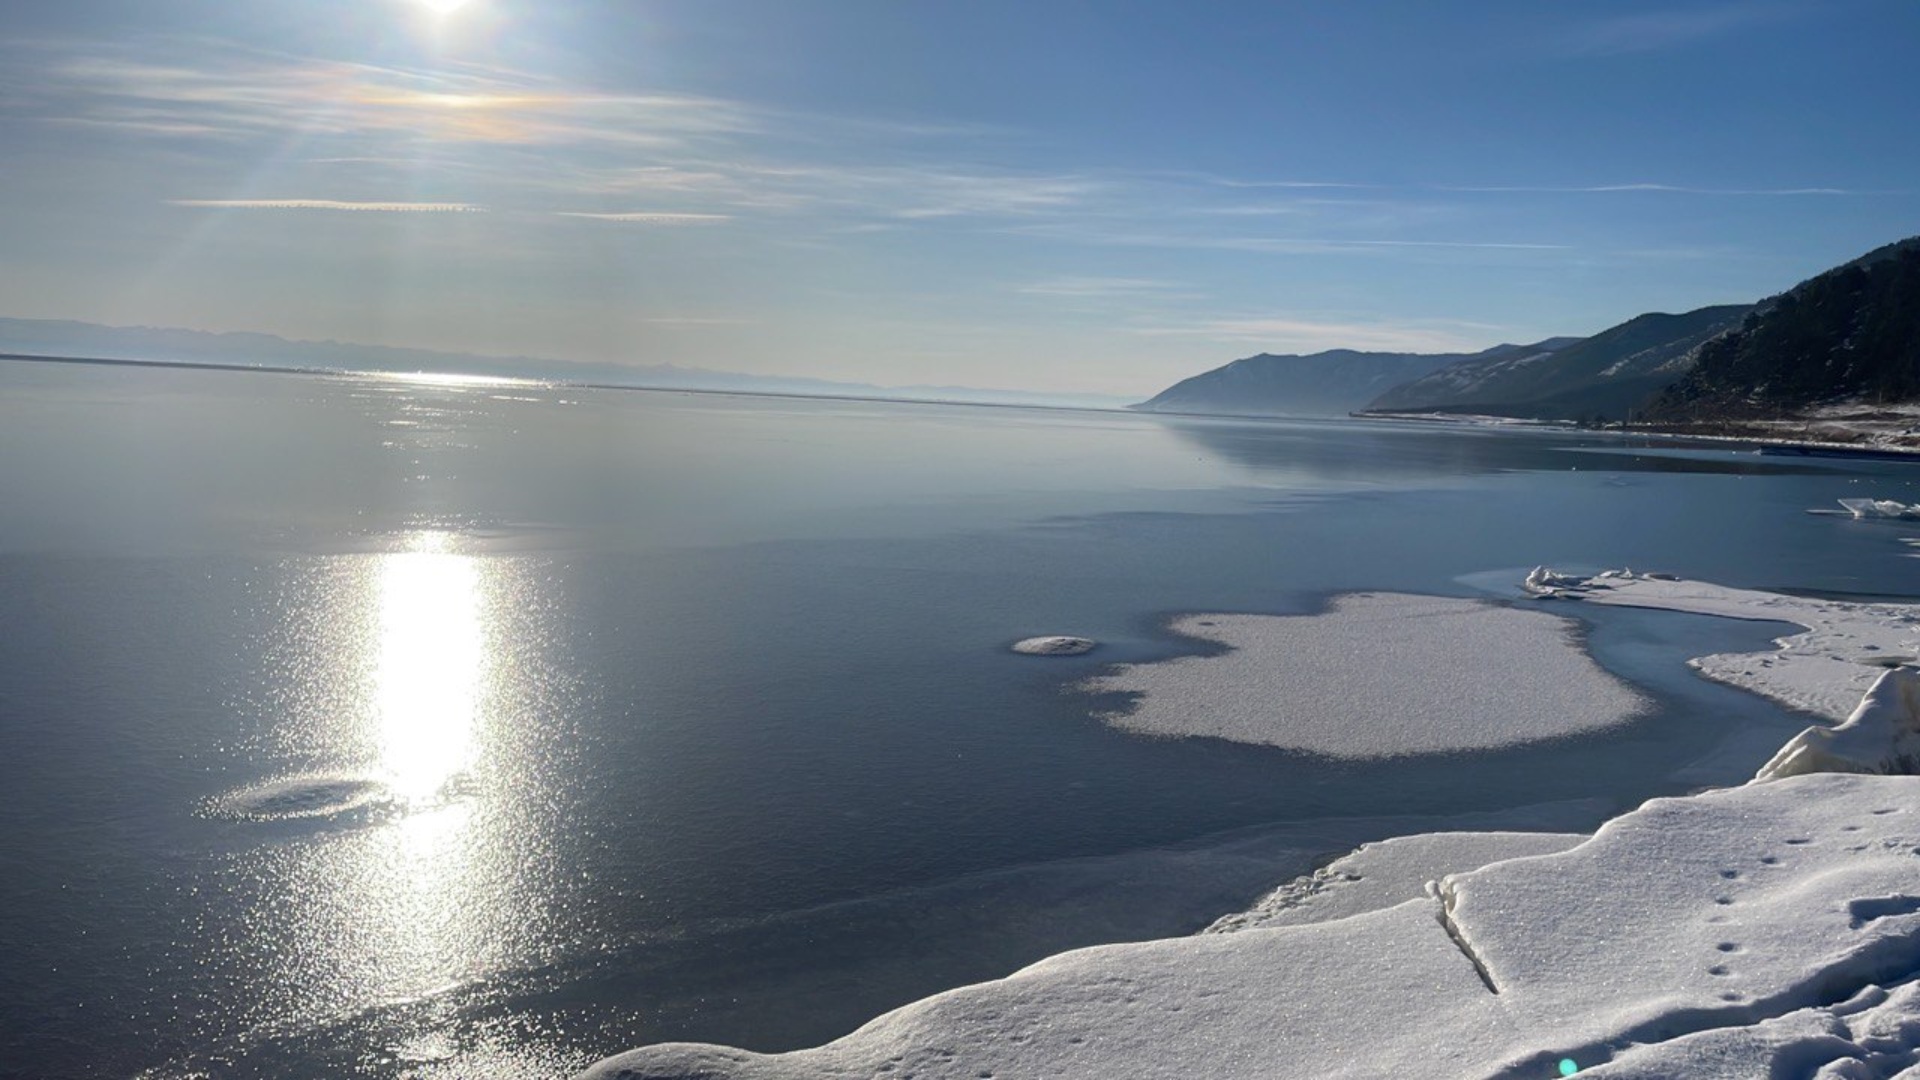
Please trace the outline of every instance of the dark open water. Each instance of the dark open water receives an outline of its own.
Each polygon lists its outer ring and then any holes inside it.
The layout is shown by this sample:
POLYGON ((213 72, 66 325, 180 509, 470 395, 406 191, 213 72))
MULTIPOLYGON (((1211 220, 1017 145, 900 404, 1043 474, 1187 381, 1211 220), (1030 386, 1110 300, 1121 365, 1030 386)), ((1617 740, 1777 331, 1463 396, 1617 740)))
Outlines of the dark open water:
POLYGON ((1854 494, 1917 501, 1915 469, 1641 447, 1599 437, 1337 422, 1243 423, 1052 411, 833 402, 14 363, 0 376, 0 1074, 27 1076, 553 1076, 639 1042, 695 1038, 777 1050, 827 1040, 900 1003, 1086 943, 1190 932, 1327 854, 1370 838, 1550 802, 1536 820, 1574 828, 1642 798, 1753 764, 1803 721, 1687 674, 1685 656, 1760 643, 1781 628, 1631 611, 1582 610, 1597 658, 1662 701, 1658 715, 1602 735, 1486 753, 1343 763, 1208 741, 1153 741, 1105 729, 1070 683, 1104 663, 1176 655, 1164 618, 1192 610, 1303 612, 1351 588, 1475 595, 1462 576, 1534 565, 1657 568, 1737 585, 1880 594, 1920 594, 1901 528, 1804 514, 1854 494), (1042 661, 1006 653, 1010 640, 1043 631, 1085 634, 1105 643, 1087 658, 1042 661))

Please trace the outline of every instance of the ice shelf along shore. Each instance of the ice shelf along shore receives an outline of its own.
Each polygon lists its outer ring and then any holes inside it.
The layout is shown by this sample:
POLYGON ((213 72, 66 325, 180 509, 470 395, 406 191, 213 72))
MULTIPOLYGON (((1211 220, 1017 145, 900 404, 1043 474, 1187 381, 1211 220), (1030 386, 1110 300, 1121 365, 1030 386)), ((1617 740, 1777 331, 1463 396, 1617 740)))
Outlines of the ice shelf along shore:
POLYGON ((1648 801, 1592 834, 1439 833, 1372 844, 1193 937, 1083 949, 1054 957, 1000 980, 950 991, 894 1011, 823 1047, 773 1056, 698 1044, 663 1044, 611 1058, 584 1074, 592 1080, 655 1078, 1371 1077, 1850 1078, 1920 1077, 1920 776, 1888 773, 1915 764, 1910 748, 1920 725, 1920 675, 1877 663, 1887 653, 1913 657, 1915 607, 1800 600, 1625 574, 1575 579, 1538 571, 1528 586, 1540 596, 1802 622, 1810 631, 1786 640, 1772 667, 1728 661, 1708 674, 1767 692, 1848 705, 1845 724, 1812 726, 1746 785, 1648 801), (1789 665, 1790 680, 1773 674, 1797 648, 1826 662, 1789 665), (1821 751, 1788 769, 1795 743, 1821 751))
POLYGON ((1164 736, 1206 736, 1348 758, 1475 750, 1599 730, 1632 720, 1652 708, 1648 699, 1592 661, 1576 638, 1574 621, 1551 614, 1479 600, 1386 593, 1356 593, 1337 597, 1323 614, 1297 616, 1192 614, 1172 622, 1176 634, 1228 647, 1224 654, 1120 666, 1081 684, 1089 692, 1133 694, 1130 705, 1103 718, 1126 731, 1164 736), (1487 678, 1490 657, 1499 659, 1500 677, 1487 678))
POLYGON ((1793 623, 1806 628, 1804 632, 1777 640, 1776 652, 1707 655, 1690 662, 1704 676, 1753 691, 1790 706, 1835 720, 1847 718, 1876 679, 1890 667, 1916 663, 1916 647, 1920 647, 1920 605, 1813 599, 1677 579, 1666 575, 1611 571, 1588 577, 1569 577, 1541 567, 1528 576, 1524 588, 1535 596, 1611 605, 1651 608, 1732 618, 1793 623))

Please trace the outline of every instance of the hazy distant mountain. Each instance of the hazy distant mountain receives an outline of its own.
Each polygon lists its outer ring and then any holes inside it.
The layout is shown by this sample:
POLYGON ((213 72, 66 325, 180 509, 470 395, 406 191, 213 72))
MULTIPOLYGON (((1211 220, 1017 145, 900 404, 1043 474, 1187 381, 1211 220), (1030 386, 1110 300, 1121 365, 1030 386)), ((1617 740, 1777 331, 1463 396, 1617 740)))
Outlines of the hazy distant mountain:
POLYGON ((220 333, 153 327, 118 327, 74 321, 0 318, 0 353, 48 356, 333 371, 364 371, 485 375, 625 387, 830 396, 875 397, 999 404, 1060 404, 1119 407, 1126 399, 1088 394, 1066 395, 942 386, 894 387, 795 377, 772 377, 665 365, 567 361, 519 356, 495 356, 336 342, 291 340, 268 334, 241 332, 220 333))
POLYGON ((1499 345, 1479 353, 1439 354, 1388 353, 1333 350, 1309 355, 1258 354, 1183 380, 1133 408, 1146 411, 1243 415, 1345 415, 1360 408, 1390 388, 1452 364, 1550 352, 1580 340, 1575 338, 1556 338, 1530 345, 1499 345))
POLYGON ((1697 364, 1654 403, 1653 415, 1659 420, 1683 422, 1789 418, 1811 407, 1842 402, 1888 404, 1920 400, 1920 236, 1886 246, 1813 278, 1762 304, 1737 327, 1699 349, 1697 364))
POLYGON ((1721 305, 1681 314, 1649 313, 1560 349, 1464 360, 1390 390, 1368 404, 1367 412, 1460 412, 1560 420, 1599 419, 1620 420, 1684 374, 1692 364, 1693 349, 1733 326, 1753 308, 1749 305, 1721 305))

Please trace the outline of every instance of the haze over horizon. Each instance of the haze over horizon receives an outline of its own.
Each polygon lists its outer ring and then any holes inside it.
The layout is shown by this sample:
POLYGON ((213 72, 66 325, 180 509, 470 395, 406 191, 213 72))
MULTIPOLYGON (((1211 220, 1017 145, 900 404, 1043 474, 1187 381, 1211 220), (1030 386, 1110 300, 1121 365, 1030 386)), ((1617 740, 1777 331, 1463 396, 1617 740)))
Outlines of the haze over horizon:
POLYGON ((710 368, 777 377, 1144 395, 1238 355, 1338 348, 1449 352, 1599 330, 1640 312, 1752 301, 1920 227, 1920 151, 1910 139, 1908 52, 1920 35, 1920 10, 1898 0, 1618 3, 1599 9, 1491 2, 1440 9, 1406 0, 1339 5, 1004 2, 949 6, 744 0, 343 0, 283 2, 80 0, 7 9, 0 128, 12 151, 0 191, 2 316, 238 331, 475 353, 710 368))

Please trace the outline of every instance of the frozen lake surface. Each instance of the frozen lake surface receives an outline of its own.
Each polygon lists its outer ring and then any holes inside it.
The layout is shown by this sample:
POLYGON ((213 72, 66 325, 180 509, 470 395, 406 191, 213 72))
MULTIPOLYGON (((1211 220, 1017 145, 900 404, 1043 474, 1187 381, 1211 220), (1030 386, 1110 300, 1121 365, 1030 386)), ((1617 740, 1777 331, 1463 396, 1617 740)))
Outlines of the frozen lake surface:
MULTIPOLYGON (((1312 737, 1271 745, 1130 733, 1102 722, 1128 695, 1080 688, 1118 664, 1230 662, 1219 646, 1168 631, 1183 614, 1209 612, 1309 626, 1346 593, 1510 602, 1527 567, 1658 569, 1741 587, 1872 598, 1920 595, 1902 524, 1803 513, 1851 497, 1920 502, 1910 466, 1642 448, 1612 437, 1336 422, 1235 423, 1122 415, 11 364, 0 376, 0 746, 10 790, 0 817, 0 1061, 37 1076, 554 1076, 641 1043, 690 1038, 774 1052, 827 1042, 904 1003, 1080 946, 1192 933, 1358 843, 1437 828, 1582 830, 1638 801, 1753 772, 1806 718, 1687 670, 1687 656, 1753 652, 1785 626, 1584 603, 1555 608, 1581 646, 1555 648, 1640 706, 1516 739, 1431 741, 1416 728, 1368 732, 1366 754, 1342 755, 1325 685, 1299 697, 1312 737), (1085 656, 1022 657, 1010 644, 1052 634, 1099 641, 1085 656)), ((1495 648, 1461 680, 1510 676, 1495 648)))

